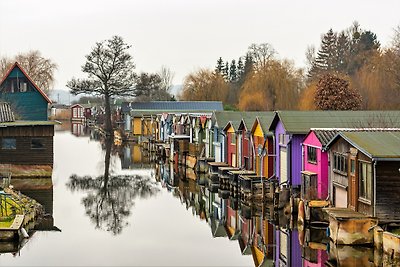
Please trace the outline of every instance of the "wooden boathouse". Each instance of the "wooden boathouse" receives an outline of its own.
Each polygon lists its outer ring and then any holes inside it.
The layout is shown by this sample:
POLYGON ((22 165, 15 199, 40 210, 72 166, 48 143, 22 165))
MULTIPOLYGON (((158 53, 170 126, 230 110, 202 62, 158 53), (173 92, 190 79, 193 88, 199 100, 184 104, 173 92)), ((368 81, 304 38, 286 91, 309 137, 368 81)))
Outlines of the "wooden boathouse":
POLYGON ((16 120, 27 120, 44 121, 48 119, 48 105, 52 103, 48 96, 39 88, 20 65, 16 62, 11 67, 3 78, 3 79, 0 83, 0 98, 3 101, 8 102, 12 108, 15 114, 16 120))

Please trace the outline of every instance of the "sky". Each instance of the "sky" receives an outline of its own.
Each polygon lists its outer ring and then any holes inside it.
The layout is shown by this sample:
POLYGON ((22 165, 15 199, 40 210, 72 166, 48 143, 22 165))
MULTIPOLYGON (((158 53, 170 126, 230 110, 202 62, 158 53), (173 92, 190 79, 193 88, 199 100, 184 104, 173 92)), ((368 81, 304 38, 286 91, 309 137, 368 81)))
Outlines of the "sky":
POLYGON ((158 72, 164 65, 175 73, 174 84, 182 84, 186 75, 201 68, 214 68, 219 57, 227 61, 244 56, 250 44, 270 43, 276 51, 278 58, 292 59, 297 67, 305 67, 305 52, 308 46, 313 45, 318 48, 322 34, 331 28, 335 31, 341 31, 351 26, 354 21, 359 21, 361 28, 374 32, 383 46, 389 45, 395 29, 400 23, 400 0, 372 0, 337 0, 333 1, 311 0, 276 1, 258 0, 199 0, 73 0, 65 1, 43 0, 0 0, 0 56, 11 57, 18 53, 38 49, 44 57, 52 59, 57 65, 55 89, 67 90, 65 83, 73 77, 84 78, 81 68, 85 61, 85 55, 89 53, 96 42, 109 39, 114 35, 120 35, 132 47, 129 51, 132 55, 138 72, 158 72))

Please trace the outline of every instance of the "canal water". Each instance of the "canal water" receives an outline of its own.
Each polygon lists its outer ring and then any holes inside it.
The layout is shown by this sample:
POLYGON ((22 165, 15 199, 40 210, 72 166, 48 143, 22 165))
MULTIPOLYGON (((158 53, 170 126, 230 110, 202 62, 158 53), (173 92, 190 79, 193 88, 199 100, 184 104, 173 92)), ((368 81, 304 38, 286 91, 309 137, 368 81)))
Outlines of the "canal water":
POLYGON ((244 203, 230 197, 223 197, 208 184, 205 176, 197 177, 192 170, 156 159, 137 145, 117 146, 101 139, 93 132, 85 129, 78 125, 57 130, 54 139, 54 166, 52 176, 53 186, 52 190, 32 190, 25 192, 43 204, 48 215, 44 223, 29 233, 31 237, 20 244, 18 248, 6 253, 0 251, 0 266, 278 266, 382 266, 382 256, 374 254, 373 248, 357 247, 337 247, 330 243, 324 226, 318 225, 298 229, 296 220, 284 211, 277 213, 270 204, 265 205, 255 202, 244 203))
POLYGON ((110 157, 108 185, 104 185, 105 160, 107 155, 105 148, 106 144, 96 140, 90 135, 76 136, 67 131, 57 131, 54 138, 53 203, 48 203, 47 210, 52 210, 55 227, 62 231, 36 231, 18 252, 0 254, 0 266, 164 266, 253 266, 252 257, 243 257, 237 244, 226 238, 213 238, 209 225, 206 220, 201 219, 176 196, 164 187, 161 182, 156 181, 155 169, 149 166, 130 169, 122 169, 120 150, 112 148, 110 157))

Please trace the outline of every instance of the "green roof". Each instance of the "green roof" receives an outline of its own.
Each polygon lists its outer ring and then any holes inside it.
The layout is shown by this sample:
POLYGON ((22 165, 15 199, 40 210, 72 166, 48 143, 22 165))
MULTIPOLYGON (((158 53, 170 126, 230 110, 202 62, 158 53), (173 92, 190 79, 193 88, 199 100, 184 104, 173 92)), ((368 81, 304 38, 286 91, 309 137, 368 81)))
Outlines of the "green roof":
POLYGON ((238 126, 238 124, 242 118, 244 112, 232 111, 215 111, 213 117, 216 120, 213 122, 217 124, 219 128, 223 128, 230 122, 231 122, 238 126))
POLYGON ((386 127, 400 127, 400 111, 367 111, 362 111, 277 111, 273 120, 269 128, 270 130, 274 130, 279 120, 282 122, 286 132, 297 134, 307 134, 311 128, 357 128, 386 127))
POLYGON ((164 113, 179 114, 194 114, 198 113, 211 114, 211 111, 205 110, 134 110, 130 112, 130 115, 134 117, 140 117, 150 115, 156 115, 164 113))
POLYGON ((269 131, 269 127, 271 124, 274 118, 275 113, 271 111, 269 112, 259 112, 258 116, 257 114, 257 119, 259 120, 261 128, 264 134, 273 134, 271 133, 273 132, 269 131))
POLYGON ((12 122, 6 122, 0 123, 0 127, 9 127, 26 126, 41 126, 54 125, 59 124, 59 122, 53 121, 14 121, 12 122))
POLYGON ((369 132, 362 131, 358 132, 343 132, 339 133, 340 136, 371 158, 398 158, 400 161, 400 131, 383 131, 369 132))

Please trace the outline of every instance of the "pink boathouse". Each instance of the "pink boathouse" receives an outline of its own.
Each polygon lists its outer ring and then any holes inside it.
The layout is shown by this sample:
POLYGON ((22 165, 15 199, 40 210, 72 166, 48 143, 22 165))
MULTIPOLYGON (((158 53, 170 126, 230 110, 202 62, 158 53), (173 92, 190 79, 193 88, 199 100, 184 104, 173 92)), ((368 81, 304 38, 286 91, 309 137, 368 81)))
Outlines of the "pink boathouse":
POLYGON ((326 151, 326 146, 331 139, 337 134, 337 130, 328 130, 312 129, 306 136, 302 144, 303 155, 302 178, 302 198, 309 200, 327 200, 329 193, 328 168, 328 154, 326 151))

